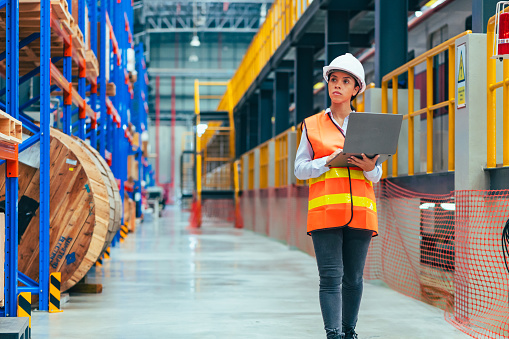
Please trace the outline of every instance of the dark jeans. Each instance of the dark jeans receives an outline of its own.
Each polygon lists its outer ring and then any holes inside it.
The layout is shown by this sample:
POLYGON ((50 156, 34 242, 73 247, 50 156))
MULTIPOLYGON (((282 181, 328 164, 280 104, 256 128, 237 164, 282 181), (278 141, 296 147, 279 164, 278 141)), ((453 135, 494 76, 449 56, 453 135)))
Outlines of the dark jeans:
POLYGON ((320 279, 319 299, 327 338, 342 338, 342 333, 355 328, 357 322, 363 288, 363 271, 369 246, 372 236, 372 231, 355 229, 345 227, 336 229, 324 230, 312 232, 312 236, 317 262, 320 279))

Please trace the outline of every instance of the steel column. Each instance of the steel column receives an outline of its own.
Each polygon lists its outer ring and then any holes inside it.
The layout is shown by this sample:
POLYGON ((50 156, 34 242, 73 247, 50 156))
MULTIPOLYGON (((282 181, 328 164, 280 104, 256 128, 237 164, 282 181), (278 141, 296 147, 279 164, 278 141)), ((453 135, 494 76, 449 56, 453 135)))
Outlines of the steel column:
MULTIPOLYGON (((71 102, 73 86, 71 85, 69 89, 63 91, 63 96, 64 100, 63 105, 63 132, 68 135, 72 135, 72 100, 71 102)), ((63 73, 64 78, 72 85, 72 62, 73 64, 72 55, 72 38, 70 44, 64 43, 63 73)), ((67 0, 69 13, 72 15, 72 0, 67 0)))
POLYGON ((106 64, 106 44, 110 44, 110 40, 106 36, 106 15, 108 11, 108 1, 101 1, 100 12, 100 47, 101 55, 99 63, 100 64, 99 91, 100 112, 99 149, 101 156, 105 157, 106 144, 107 124, 108 119, 107 115, 106 100, 106 82, 107 84, 106 73, 107 67, 111 66, 106 64))
POLYGON ((473 33, 487 33, 487 25, 490 18, 491 17, 496 14, 496 6, 499 0, 472 0, 472 29, 473 33))
POLYGON ((261 144, 262 143, 268 140, 272 137, 272 129, 273 103, 272 96, 273 98, 272 90, 266 89, 260 89, 258 96, 258 138, 261 144))
MULTIPOLYGON (((5 279, 5 316, 12 317, 17 317, 18 271, 18 173, 10 173, 9 165, 13 165, 13 160, 8 160, 6 169, 5 231, 5 261, 4 265, 5 279)), ((19 101, 18 81, 19 73, 19 63, 18 58, 19 52, 19 5, 18 0, 7 0, 6 19, 6 50, 7 54, 6 61, 6 105, 7 113, 18 119, 19 101)))
POLYGON ((40 177, 39 236, 39 309, 45 311, 49 309, 49 266, 50 258, 49 254, 50 214, 50 126, 50 89, 51 79, 50 70, 51 40, 50 25, 51 13, 50 0, 41 0, 41 11, 40 62, 40 135, 40 177))
POLYGON ((407 62, 408 32, 408 5, 407 0, 394 0, 389 2, 382 0, 375 0, 375 43, 377 47, 375 50, 375 83, 377 87, 381 87, 381 83, 383 76, 407 62))
MULTIPOLYGON (((348 11, 328 10, 326 14, 325 27, 325 65, 329 65, 332 60, 339 56, 349 52, 350 48, 350 41, 349 24, 350 16, 348 11)), ((329 95, 326 92, 323 109, 329 107, 331 103, 329 95)))
POLYGON ((237 133, 238 140, 237 145, 237 157, 238 157, 247 151, 248 135, 247 113, 247 109, 245 105, 238 110, 237 115, 239 118, 239 127, 236 129, 237 133))
MULTIPOLYGON (((91 48, 97 58, 98 55, 97 22, 98 11, 97 0, 93 0, 89 2, 89 10, 90 32, 90 36, 91 48)), ((97 121, 92 121, 91 125, 90 138, 91 144, 93 148, 97 149, 97 121)), ((90 103, 93 111, 97 113, 97 83, 95 86, 91 84, 90 103)))
POLYGON ((314 47, 297 47, 296 52, 295 73, 294 71, 295 81, 295 102, 294 125, 296 126, 309 116, 313 115, 313 85, 314 55, 314 47))
POLYGON ((277 72, 276 70, 275 74, 274 89, 273 94, 274 106, 273 114, 275 121, 273 128, 272 136, 274 137, 285 131, 290 126, 289 119, 289 98, 289 81, 290 77, 288 72, 277 72))
POLYGON ((247 150, 250 150, 255 147, 259 145, 260 143, 258 132, 258 100, 255 98, 250 98, 247 103, 247 109, 248 131, 247 135, 248 139, 247 146, 247 150))
MULTIPOLYGON (((86 95, 86 64, 84 65, 78 65, 79 69, 78 82, 78 92, 81 98, 85 99, 86 95)), ((82 110, 81 108, 78 117, 79 121, 78 126, 78 135, 80 139, 85 140, 86 138, 86 123, 85 125, 86 117, 86 105, 82 110)), ((85 1, 81 0, 82 1, 78 1, 78 9, 74 9, 78 11, 78 26, 82 33, 86 32, 85 31, 85 8, 86 6, 85 1)))

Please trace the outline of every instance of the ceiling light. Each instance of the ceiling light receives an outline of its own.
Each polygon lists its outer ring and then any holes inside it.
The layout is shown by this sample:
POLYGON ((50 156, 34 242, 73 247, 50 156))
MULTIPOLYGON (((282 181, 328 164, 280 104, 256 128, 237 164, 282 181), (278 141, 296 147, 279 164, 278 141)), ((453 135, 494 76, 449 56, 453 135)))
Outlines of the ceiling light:
POLYGON ((199 60, 198 56, 196 54, 192 54, 193 55, 190 55, 188 60, 190 61, 188 62, 198 62, 199 60))
POLYGON ((199 39, 197 35, 194 35, 190 43, 191 46, 195 47, 199 47, 200 45, 201 44, 199 39))

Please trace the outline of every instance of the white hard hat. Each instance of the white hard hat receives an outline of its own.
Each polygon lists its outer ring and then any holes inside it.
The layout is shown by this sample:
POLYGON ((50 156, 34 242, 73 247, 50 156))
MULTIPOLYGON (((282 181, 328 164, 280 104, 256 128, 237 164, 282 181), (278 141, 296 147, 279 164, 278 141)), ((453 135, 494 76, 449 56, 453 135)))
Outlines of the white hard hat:
POLYGON ((329 66, 323 66, 323 76, 326 82, 328 82, 328 75, 334 71, 338 71, 345 72, 353 76, 357 81, 360 87, 358 94, 360 94, 364 92, 366 88, 365 77, 365 72, 361 62, 350 53, 347 53, 338 57, 337 57, 331 62, 329 66))

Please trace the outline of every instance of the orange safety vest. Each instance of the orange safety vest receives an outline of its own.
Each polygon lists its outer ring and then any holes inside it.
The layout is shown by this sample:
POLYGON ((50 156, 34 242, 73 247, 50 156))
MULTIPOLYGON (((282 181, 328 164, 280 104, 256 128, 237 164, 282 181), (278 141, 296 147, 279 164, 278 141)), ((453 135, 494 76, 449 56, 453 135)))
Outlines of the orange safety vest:
MULTIPOLYGON (((332 168, 317 178, 309 179, 309 196, 307 226, 308 235, 313 231, 347 226, 356 229, 373 230, 373 236, 378 236, 378 225, 375 196, 372 182, 366 179, 362 169, 355 167, 350 167, 350 181, 347 167, 332 168), (353 216, 352 213, 352 200, 353 196, 353 216)), ((344 135, 337 125, 333 122, 329 114, 321 112, 305 119, 304 122, 308 139, 313 150, 313 160, 330 155, 339 148, 343 148, 345 139, 344 135)))

